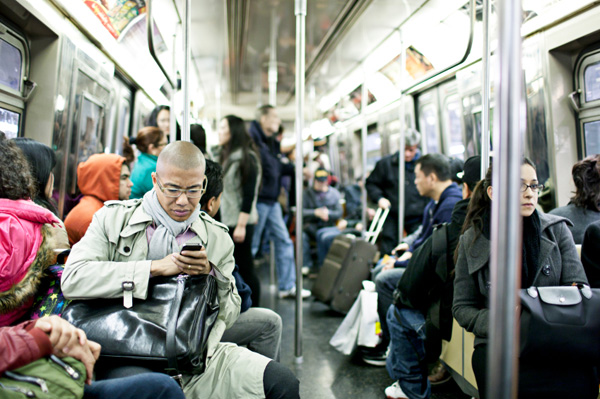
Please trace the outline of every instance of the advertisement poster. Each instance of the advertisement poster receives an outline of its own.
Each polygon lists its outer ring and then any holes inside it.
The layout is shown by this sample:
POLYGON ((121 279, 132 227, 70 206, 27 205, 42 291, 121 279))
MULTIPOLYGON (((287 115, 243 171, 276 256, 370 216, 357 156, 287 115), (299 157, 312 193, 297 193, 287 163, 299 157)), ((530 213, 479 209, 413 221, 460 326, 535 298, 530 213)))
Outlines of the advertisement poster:
POLYGON ((88 6, 114 38, 118 39, 126 33, 128 27, 131 26, 134 20, 146 12, 146 7, 145 0, 81 0, 88 6))

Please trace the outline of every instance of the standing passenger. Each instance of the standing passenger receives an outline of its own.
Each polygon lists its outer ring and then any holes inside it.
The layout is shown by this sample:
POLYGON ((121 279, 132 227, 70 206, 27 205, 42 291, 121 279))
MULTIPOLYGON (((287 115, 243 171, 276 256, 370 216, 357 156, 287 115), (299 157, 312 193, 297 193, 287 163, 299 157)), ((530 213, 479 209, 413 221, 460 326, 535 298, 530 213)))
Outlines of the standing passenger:
MULTIPOLYGON (((454 287, 453 315, 462 327, 475 334, 474 352, 471 358, 478 387, 480 399, 486 399, 486 376, 489 328, 490 270, 491 203, 493 198, 492 173, 490 167, 484 180, 478 184, 472 197, 457 250, 454 287)), ((580 284, 587 284, 588 282, 565 218, 541 213, 536 210, 539 192, 543 190, 543 185, 538 182, 536 171, 531 161, 526 159, 521 166, 521 180, 520 213, 523 219, 521 283, 522 288, 580 284)), ((598 385, 593 367, 582 362, 573 362, 567 367, 558 362, 543 363, 536 359, 519 359, 519 398, 596 398, 598 394, 598 385)))
MULTIPOLYGON (((383 209, 390 209, 381 234, 380 250, 382 254, 390 254, 401 240, 398 234, 398 224, 399 200, 398 196, 399 186, 399 173, 398 169, 399 161, 399 150, 395 153, 387 156, 377 162, 374 169, 366 180, 366 188, 370 199, 383 209)), ((419 145, 421 137, 420 133, 412 128, 406 131, 404 155, 405 154, 405 192, 404 211, 404 230, 409 234, 413 233, 420 226, 424 208, 430 200, 420 195, 414 183, 415 177, 415 163, 420 157, 419 145)))
POLYGON ((133 184, 131 198, 141 198, 146 193, 152 189, 153 186, 151 174, 156 170, 157 157, 163 149, 168 143, 167 137, 161 129, 154 127, 144 127, 138 133, 136 138, 131 141, 141 151, 131 177, 133 184))
POLYGON ((86 161, 79 164, 77 169, 78 179, 78 186, 83 195, 79 203, 67 216, 65 220, 65 225, 71 246, 75 244, 83 237, 92 221, 93 215, 104 206, 104 201, 129 199, 132 185, 129 168, 124 157, 114 154, 96 154, 89 157, 86 161))
POLYGON ((557 208, 549 212, 551 214, 568 218, 574 224, 569 226, 576 244, 582 244, 585 231, 589 224, 600 220, 600 154, 596 154, 588 157, 576 163, 572 169, 572 175, 576 188, 576 192, 567 205, 562 207, 557 208))
MULTIPOLYGON (((281 163, 280 142, 273 136, 278 132, 281 122, 274 107, 270 105, 265 105, 258 108, 257 119, 250 124, 250 134, 260 151, 263 174, 262 179, 262 187, 259 193, 257 207, 259 218, 253 234, 252 251, 254 257, 258 251, 264 230, 268 229, 269 237, 274 241, 277 272, 279 283, 279 294, 280 298, 296 296, 296 278, 294 258, 294 247, 283 219, 281 204, 277 201, 281 187, 280 179, 282 174, 293 174, 293 165, 281 163)), ((310 291, 302 289, 302 297, 310 297, 310 291)))
POLYGON ((252 302, 254 306, 259 306, 260 294, 260 282, 254 272, 252 249, 252 243, 254 228, 258 220, 256 205, 261 176, 261 168, 256 147, 246 130, 242 119, 233 115, 228 115, 219 123, 219 152, 217 158, 224 171, 223 184, 223 192, 221 200, 221 222, 229 227, 229 233, 234 242, 234 256, 242 277, 252 290, 252 302))

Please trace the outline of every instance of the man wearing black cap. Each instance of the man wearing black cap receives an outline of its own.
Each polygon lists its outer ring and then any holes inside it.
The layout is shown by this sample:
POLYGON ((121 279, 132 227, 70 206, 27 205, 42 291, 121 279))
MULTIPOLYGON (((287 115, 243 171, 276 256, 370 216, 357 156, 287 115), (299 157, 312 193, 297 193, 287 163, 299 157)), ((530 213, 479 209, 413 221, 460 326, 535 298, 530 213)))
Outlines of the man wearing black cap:
POLYGON ((455 176, 462 181, 462 193, 463 199, 455 204, 450 222, 447 226, 447 243, 445 255, 439 256, 432 255, 432 237, 428 238, 414 253, 394 293, 394 304, 389 307, 386 320, 391 340, 389 353, 386 364, 389 375, 397 381, 385 390, 387 398, 431 397, 431 384, 443 382, 445 369, 441 368, 439 374, 426 377, 428 373, 427 364, 421 359, 432 358, 425 353, 425 341, 428 337, 428 348, 432 348, 431 342, 432 336, 426 337, 425 332, 432 331, 425 323, 427 314, 434 309, 439 309, 435 317, 440 320, 439 330, 441 339, 450 339, 452 316, 451 311, 453 287, 452 283, 454 266, 452 255, 457 245, 466 215, 470 197, 480 178, 480 156, 473 156, 464 163, 464 170, 455 176), (447 279, 443 282, 437 273, 441 265, 445 265, 447 279))
POLYGON ((343 211, 340 202, 341 195, 337 189, 329 186, 328 181, 330 176, 327 170, 323 168, 318 168, 315 172, 314 177, 313 186, 305 190, 303 194, 303 220, 304 224, 303 239, 303 259, 304 267, 309 269, 313 268, 313 262, 310 249, 310 241, 317 241, 320 234, 324 232, 324 229, 335 229, 337 234, 341 233, 335 225, 336 221, 343 216, 343 211))

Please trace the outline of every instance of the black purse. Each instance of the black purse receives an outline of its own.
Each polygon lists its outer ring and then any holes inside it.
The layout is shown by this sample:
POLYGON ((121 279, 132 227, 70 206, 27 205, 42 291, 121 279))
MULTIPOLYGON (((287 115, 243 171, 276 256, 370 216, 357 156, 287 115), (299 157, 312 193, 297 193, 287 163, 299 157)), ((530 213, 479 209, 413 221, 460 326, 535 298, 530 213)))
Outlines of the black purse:
POLYGON ((199 374, 204 371, 208 337, 217 318, 219 310, 216 281, 213 276, 207 275, 190 276, 186 275, 168 277, 154 277, 149 280, 148 300, 134 300, 132 308, 124 308, 122 299, 101 299, 72 301, 64 312, 62 317, 86 333, 88 338, 102 345, 101 357, 106 360, 127 359, 127 364, 139 365, 157 371, 165 371, 170 374, 184 373, 189 374, 199 374))
POLYGON ((532 287, 520 290, 520 296, 522 309, 520 326, 520 357, 545 361, 569 360, 597 362, 600 360, 600 289, 592 289, 588 286, 560 286, 556 287, 532 287))

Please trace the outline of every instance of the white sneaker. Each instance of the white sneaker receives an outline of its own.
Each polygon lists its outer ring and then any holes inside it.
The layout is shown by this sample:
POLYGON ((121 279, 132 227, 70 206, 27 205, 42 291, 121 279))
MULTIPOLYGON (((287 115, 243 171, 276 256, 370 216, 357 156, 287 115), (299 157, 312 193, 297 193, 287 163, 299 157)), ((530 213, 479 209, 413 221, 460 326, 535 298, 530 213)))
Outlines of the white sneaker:
MULTIPOLYGON (((295 298, 296 296, 296 287, 294 286, 289 290, 280 290, 279 293, 279 298, 295 298)), ((302 298, 307 298, 311 296, 311 291, 310 291, 306 289, 302 289, 302 298)))
POLYGON ((408 399, 408 397, 402 390, 399 385, 398 381, 396 381, 390 386, 385 389, 385 394, 388 399, 408 399))

